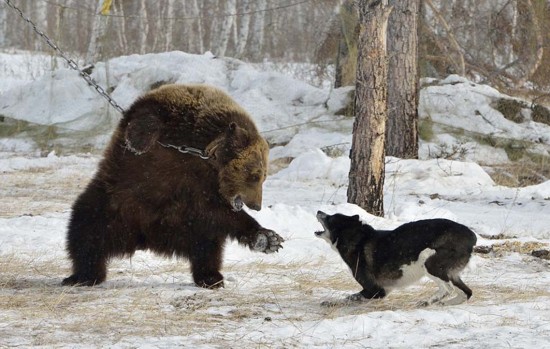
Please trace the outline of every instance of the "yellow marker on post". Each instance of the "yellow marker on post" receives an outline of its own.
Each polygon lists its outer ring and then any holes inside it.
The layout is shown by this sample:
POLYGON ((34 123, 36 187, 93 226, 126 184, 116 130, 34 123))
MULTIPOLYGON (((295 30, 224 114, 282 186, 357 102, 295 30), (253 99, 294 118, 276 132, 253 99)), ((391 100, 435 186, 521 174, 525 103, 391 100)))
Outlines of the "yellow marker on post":
POLYGON ((111 7, 112 3, 112 0, 104 0, 101 9, 101 15, 108 15, 110 12, 111 7))

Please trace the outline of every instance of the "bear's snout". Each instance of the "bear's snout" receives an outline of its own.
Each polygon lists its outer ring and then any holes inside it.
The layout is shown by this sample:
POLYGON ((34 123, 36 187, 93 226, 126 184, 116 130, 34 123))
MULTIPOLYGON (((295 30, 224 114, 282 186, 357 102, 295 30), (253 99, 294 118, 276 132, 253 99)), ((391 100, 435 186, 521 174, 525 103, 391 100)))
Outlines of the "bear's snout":
POLYGON ((260 211, 261 209, 261 204, 251 203, 252 204, 247 204, 248 207, 253 210, 260 211))
POLYGON ((260 211, 262 207, 262 191, 261 184, 250 190, 248 190, 241 192, 243 202, 248 208, 256 211, 260 211))
POLYGON ((262 201, 261 194, 259 195, 257 194, 252 196, 254 196, 254 198, 243 197, 243 200, 246 206, 251 209, 256 211, 260 211, 262 206, 262 201))

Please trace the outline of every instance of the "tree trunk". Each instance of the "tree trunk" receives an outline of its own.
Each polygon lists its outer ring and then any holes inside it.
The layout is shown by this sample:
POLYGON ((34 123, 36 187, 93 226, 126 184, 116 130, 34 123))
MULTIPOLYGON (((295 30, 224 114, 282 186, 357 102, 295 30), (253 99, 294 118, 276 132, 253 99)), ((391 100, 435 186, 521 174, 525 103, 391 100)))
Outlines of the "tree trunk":
POLYGON ((6 4, 2 4, 0 7, 0 48, 4 48, 8 46, 8 32, 7 34, 8 26, 8 21, 7 12, 9 9, 6 4))
POLYGON ((149 30, 149 26, 147 10, 146 5, 146 0, 141 0, 138 5, 137 17, 137 34, 136 32, 137 38, 137 49, 138 53, 143 54, 147 53, 147 35, 149 30))
POLYGON ((388 74, 388 117, 386 125, 386 155, 409 159, 418 157, 418 141, 417 124, 418 116, 417 112, 418 96, 417 90, 418 82, 417 64, 418 46, 417 24, 419 7, 418 0, 403 1, 399 0, 390 0, 393 9, 388 22, 388 53, 389 57, 388 74))
MULTIPOLYGON (((48 31, 48 20, 47 15, 48 13, 47 8, 47 4, 43 2, 33 2, 34 12, 34 21, 38 28, 44 31, 48 31)), ((37 40, 35 41, 34 50, 37 51, 45 51, 45 47, 43 42, 37 40)))
POLYGON ((196 38, 191 38, 196 41, 195 46, 195 50, 199 53, 204 53, 204 33, 202 17, 202 11, 198 4, 197 0, 193 0, 191 3, 192 7, 191 16, 196 18, 196 38))
POLYGON ((90 40, 86 57, 85 62, 86 65, 92 64, 102 59, 104 55, 104 50, 103 45, 107 27, 108 23, 108 17, 107 15, 110 10, 110 3, 108 10, 104 10, 108 13, 103 13, 104 12, 103 5, 108 0, 99 0, 97 5, 97 9, 95 18, 93 24, 90 40))
POLYGON ((351 166, 349 175, 348 202, 356 204, 372 214, 379 216, 384 216, 383 201, 383 192, 385 169, 385 131, 387 115, 387 68, 386 35, 388 19, 391 12, 386 0, 359 0, 358 4, 360 16, 360 27, 356 83, 356 95, 355 99, 356 117, 353 128, 351 159, 351 166))
POLYGON ((165 25, 166 25, 165 30, 166 31, 164 43, 164 51, 171 51, 172 49, 173 37, 173 33, 174 23, 173 19, 175 16, 174 4, 174 0, 167 0, 165 11, 165 16, 166 20, 165 25))
POLYGON ((339 16, 339 34, 340 38, 338 44, 338 48, 335 67, 335 88, 346 86, 351 86, 355 84, 356 74, 358 35, 358 25, 359 23, 358 14, 353 0, 345 0, 340 9, 339 16))
POLYGON ((115 5, 113 10, 115 14, 119 16, 119 18, 115 27, 116 34, 119 48, 121 52, 128 52, 128 45, 126 31, 126 19, 122 2, 116 0, 115 5))
POLYGON ((259 0, 255 3, 256 5, 253 20, 252 39, 251 37, 249 51, 251 60, 256 62, 261 61, 263 57, 262 55, 264 43, 265 12, 267 5, 266 0, 259 0))
POLYGON ((249 33, 251 13, 250 15, 251 7, 250 0, 241 0, 240 11, 243 15, 240 18, 240 22, 238 28, 236 46, 236 58, 240 59, 243 57, 248 39, 249 33))
POLYGON ((236 10, 236 0, 224 0, 224 6, 223 19, 221 22, 221 27, 219 31, 217 31, 218 36, 215 41, 218 43, 213 47, 217 56, 224 57, 226 53, 228 45, 231 35, 231 30, 233 26, 236 10))

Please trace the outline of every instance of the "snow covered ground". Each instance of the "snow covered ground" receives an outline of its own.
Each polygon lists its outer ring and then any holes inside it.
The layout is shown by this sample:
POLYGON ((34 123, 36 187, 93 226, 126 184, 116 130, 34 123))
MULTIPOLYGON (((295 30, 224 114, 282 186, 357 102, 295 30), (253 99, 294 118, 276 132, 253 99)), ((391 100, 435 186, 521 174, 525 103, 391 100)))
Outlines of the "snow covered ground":
MULTIPOLYGON (((114 97, 125 106, 156 80, 212 83, 225 89, 256 118, 262 132, 282 128, 279 132, 265 133, 272 143, 282 143, 271 150, 272 172, 265 184, 263 210, 250 212, 264 226, 275 230, 285 238, 284 248, 275 255, 256 254, 231 242, 226 250, 224 268, 226 287, 215 292, 194 287, 187 261, 161 258, 141 251, 131 259, 112 261, 106 282, 94 288, 60 287, 61 280, 69 274, 70 265, 64 251, 64 241, 71 204, 93 174, 100 157, 98 153, 43 154, 28 137, 3 138, 0 144, 0 347, 111 348, 436 348, 541 348, 550 347, 550 261, 532 256, 531 251, 550 248, 550 181, 520 189, 497 186, 477 163, 439 159, 409 160, 386 158, 385 218, 374 217, 346 201, 351 120, 333 115, 341 106, 345 93, 315 88, 277 73, 260 71, 241 62, 175 53, 155 55, 121 57, 110 62, 114 97), (478 246, 494 246, 489 254, 475 253, 463 279, 475 293, 470 301, 458 306, 418 308, 415 304, 437 290, 429 280, 391 294, 384 300, 327 307, 319 305, 325 300, 338 300, 361 289, 339 257, 325 242, 314 237, 314 231, 321 229, 314 216, 318 209, 331 213, 357 214, 376 228, 389 229, 412 220, 439 217, 451 218, 472 228, 478 235, 478 246), (307 126, 285 128, 305 122, 307 126), (286 167, 284 159, 293 159, 286 167)), ((0 75, 0 113, 9 117, 68 128, 79 126, 97 130, 94 114, 107 115, 115 124, 116 113, 104 113, 105 103, 70 72, 60 71, 30 78, 24 71, 6 68, 0 75), (67 90, 63 102, 40 95, 57 96, 60 90, 67 90)), ((463 83, 442 85, 446 89, 457 86, 452 99, 466 101, 448 103, 448 97, 423 106, 434 117, 444 118, 441 108, 447 102, 448 119, 460 119, 471 110, 488 110, 486 99, 468 98, 490 88, 463 83)), ((550 138, 550 127, 530 122, 522 128, 507 124, 495 112, 490 118, 492 125, 520 137, 534 129, 550 138)), ((18 62, 22 57, 5 55, 2 62, 18 62)), ((98 140, 109 138, 106 130, 98 140)), ((33 62, 31 71, 41 71, 33 62)))

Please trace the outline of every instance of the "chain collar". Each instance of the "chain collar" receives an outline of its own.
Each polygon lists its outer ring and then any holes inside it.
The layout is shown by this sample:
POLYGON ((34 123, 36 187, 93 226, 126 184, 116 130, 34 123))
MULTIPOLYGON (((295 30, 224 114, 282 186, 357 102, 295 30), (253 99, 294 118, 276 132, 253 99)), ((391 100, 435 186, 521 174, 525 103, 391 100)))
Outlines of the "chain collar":
POLYGON ((157 143, 166 148, 173 148, 177 150, 179 152, 185 154, 189 154, 200 157, 201 159, 205 160, 209 159, 209 157, 205 152, 205 151, 195 148, 186 146, 185 145, 177 146, 169 144, 164 144, 158 141, 157 142, 157 143))

